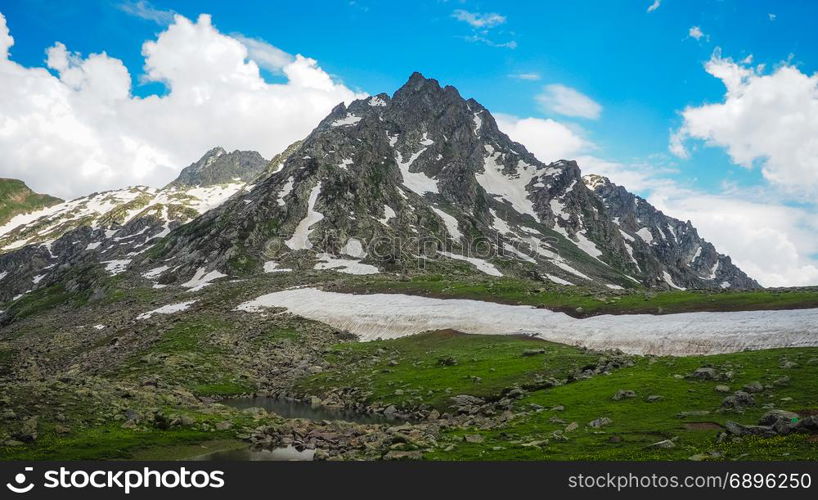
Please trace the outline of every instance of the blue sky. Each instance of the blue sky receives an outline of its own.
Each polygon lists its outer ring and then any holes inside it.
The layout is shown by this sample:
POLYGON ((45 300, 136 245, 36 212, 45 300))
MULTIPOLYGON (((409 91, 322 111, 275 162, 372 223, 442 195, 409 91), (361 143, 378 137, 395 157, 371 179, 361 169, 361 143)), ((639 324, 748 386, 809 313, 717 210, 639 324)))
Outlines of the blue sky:
MULTIPOLYGON (((549 146, 564 140, 564 135, 537 137, 545 124, 579 142, 554 150, 585 160, 584 170, 599 170, 643 195, 676 217, 693 219, 707 237, 736 254, 734 240, 746 236, 749 242, 772 237, 763 233, 747 235, 735 229, 735 225, 753 226, 752 221, 736 221, 737 214, 775 213, 770 229, 780 241, 761 256, 746 249, 733 258, 760 268, 764 261, 784 254, 798 263, 769 276, 768 283, 793 283, 805 274, 818 283, 818 239, 810 239, 818 182, 818 165, 807 159, 815 150, 799 152, 800 169, 789 168, 792 157, 782 150, 787 142, 745 144, 748 137, 769 137, 793 121, 791 112, 770 120, 774 129, 760 129, 751 124, 768 119, 764 96, 782 100, 793 94, 786 85, 811 84, 818 65, 817 3, 812 1, 708 0, 633 0, 584 2, 433 0, 412 2, 332 1, 264 2, 82 0, 61 3, 59 8, 43 0, 5 0, 0 8, 14 42, 8 58, 22 68, 44 68, 47 48, 64 43, 70 67, 79 66, 84 57, 100 52, 125 64, 133 97, 168 96, 170 85, 146 76, 143 45, 169 28, 176 12, 194 23, 201 13, 211 14, 213 28, 224 36, 262 41, 265 49, 312 58, 336 83, 327 98, 340 100, 356 93, 393 92, 416 70, 458 88, 463 96, 475 98, 519 131, 510 134, 540 156, 549 156, 549 146), (725 80, 715 75, 744 75, 732 95, 725 95, 725 80), (795 80, 776 72, 782 67, 793 68, 795 80), (706 111, 705 104, 725 105, 715 115, 706 111), (670 151, 672 135, 684 146, 670 151), (706 204, 720 207, 721 215, 706 211, 706 204), (777 89, 767 95, 767 81, 777 89), (695 110, 690 116, 681 114, 687 107, 695 110)), ((788 140, 796 145, 812 135, 818 115, 810 112, 794 121, 808 123, 788 140)), ((265 82, 286 84, 289 77, 281 67, 258 62, 265 82)), ((195 159, 198 144, 185 150, 157 153, 151 157, 171 158, 181 166, 195 159)), ((807 88, 793 109, 811 109, 815 102, 807 88)), ((53 65, 48 70, 66 83, 68 79, 53 65)))

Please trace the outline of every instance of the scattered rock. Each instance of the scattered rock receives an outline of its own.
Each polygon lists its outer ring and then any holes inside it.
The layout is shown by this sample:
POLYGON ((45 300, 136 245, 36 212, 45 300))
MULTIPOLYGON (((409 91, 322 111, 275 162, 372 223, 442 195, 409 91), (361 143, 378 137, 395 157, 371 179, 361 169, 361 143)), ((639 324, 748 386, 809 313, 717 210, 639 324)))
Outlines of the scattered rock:
POLYGON ((612 397, 613 400, 617 401, 625 399, 636 398, 636 393, 632 390, 627 390, 619 389, 612 397))
POLYGON ((721 384, 715 386, 714 389, 715 392, 724 393, 726 393, 730 392, 730 387, 726 385, 721 384))
POLYGON ((484 442, 484 438, 482 435, 476 434, 470 434, 464 436, 464 441, 470 443, 480 443, 484 442))
POLYGON ((588 423, 588 426, 594 428, 600 428, 613 423, 613 422, 610 418, 606 417, 600 417, 596 419, 595 419, 588 423))
POLYGON ((763 391, 764 389, 763 385, 759 382, 755 381, 750 383, 743 386, 743 390, 748 393, 758 393, 763 391))
POLYGON ((745 407, 755 405, 755 400, 753 396, 747 392, 741 391, 736 391, 734 394, 723 399, 722 403, 722 407, 726 408, 739 410, 745 407))
POLYGON ((649 403, 650 403, 658 402, 664 400, 664 397, 660 395, 649 395, 646 399, 645 401, 649 403))
POLYGON ((666 439, 652 444, 647 447, 649 448, 664 449, 669 449, 677 447, 676 446, 676 445, 672 440, 668 439, 666 439))
POLYGON ((710 367, 700 367, 695 370, 689 377, 704 380, 713 380, 717 378, 718 374, 717 369, 710 367))

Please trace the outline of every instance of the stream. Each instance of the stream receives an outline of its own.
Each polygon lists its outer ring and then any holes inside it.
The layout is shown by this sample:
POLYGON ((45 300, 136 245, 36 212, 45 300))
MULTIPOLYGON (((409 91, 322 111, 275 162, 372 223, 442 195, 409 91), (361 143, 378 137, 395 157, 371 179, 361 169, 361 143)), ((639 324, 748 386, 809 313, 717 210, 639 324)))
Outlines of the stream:
MULTIPOLYGON (((241 410, 254 407, 261 408, 285 418, 296 418, 321 421, 319 420, 343 421, 364 424, 379 424, 396 422, 382 415, 366 414, 357 413, 347 409, 335 409, 323 407, 314 407, 308 403, 302 401, 280 398, 258 396, 250 398, 232 398, 219 401, 224 405, 241 410)), ((216 451, 189 458, 195 461, 312 461, 316 450, 307 449, 300 451, 291 446, 283 447, 270 450, 255 450, 248 447, 216 451)))

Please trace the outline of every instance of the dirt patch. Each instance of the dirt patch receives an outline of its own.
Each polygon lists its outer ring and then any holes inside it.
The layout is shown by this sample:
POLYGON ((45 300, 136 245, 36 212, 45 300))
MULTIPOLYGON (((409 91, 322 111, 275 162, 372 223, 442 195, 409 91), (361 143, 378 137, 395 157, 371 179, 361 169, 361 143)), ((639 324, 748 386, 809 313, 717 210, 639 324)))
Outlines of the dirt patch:
POLYGON ((802 417, 805 417, 818 415, 818 408, 809 408, 807 409, 802 409, 794 410, 794 412, 798 414, 802 417))
POLYGON ((689 422, 683 424, 683 427, 688 430, 720 430, 724 428, 720 424, 713 422, 689 422))

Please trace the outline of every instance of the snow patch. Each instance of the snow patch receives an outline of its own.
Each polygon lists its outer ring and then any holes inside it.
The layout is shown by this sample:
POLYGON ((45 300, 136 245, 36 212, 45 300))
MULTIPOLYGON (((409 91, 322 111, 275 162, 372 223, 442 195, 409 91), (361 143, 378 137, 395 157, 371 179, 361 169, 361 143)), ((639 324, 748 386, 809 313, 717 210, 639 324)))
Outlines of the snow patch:
POLYGON ((346 243, 342 249, 342 253, 349 256, 359 259, 363 258, 367 255, 361 242, 361 241, 355 238, 349 238, 346 243))
POLYGON ((196 300, 189 301, 173 304, 166 305, 150 311, 142 313, 135 318, 138 320, 144 320, 149 318, 155 314, 171 314, 182 311, 187 310, 190 306, 196 302, 196 300))
POLYGON ((671 276, 667 271, 663 271, 663 278, 666 283, 673 288, 679 290, 686 290, 686 288, 682 287, 679 286, 674 283, 671 276))
POLYGON ((396 214, 392 208, 387 205, 384 205, 384 216, 385 217, 377 219, 383 224, 388 226, 388 221, 393 218, 396 217, 396 214))
POLYGON ((289 272, 293 269, 285 268, 280 268, 278 263, 274 261, 268 261, 263 264, 263 269, 265 273, 289 272))
POLYGON ((336 270, 342 273, 357 275, 362 275, 379 274, 378 268, 374 266, 362 263, 357 260, 351 259, 340 258, 327 254, 319 254, 317 257, 319 261, 313 268, 317 270, 336 270))
POLYGON ((492 146, 484 145, 487 155, 484 160, 484 166, 483 171, 476 174, 476 179, 483 189, 491 195, 496 196, 508 202, 521 214, 528 214, 538 220, 532 201, 528 197, 526 186, 537 174, 536 169, 532 166, 519 162, 516 175, 507 175, 503 173, 503 165, 497 161, 503 156, 494 150, 492 146))
POLYGON ((131 261, 130 259, 123 259, 117 260, 104 261, 100 263, 105 264, 105 270, 112 275, 116 275, 124 272, 131 261))
POLYGON ((480 271, 486 274, 499 277, 503 275, 495 266, 485 260, 477 258, 468 257, 461 255, 441 251, 440 254, 449 258, 468 262, 476 267, 480 271))
POLYGON ((653 243, 653 236, 651 232, 647 227, 644 227, 639 229, 636 233, 642 240, 649 244, 653 243))
POLYGON ((456 240, 460 240, 463 236, 459 229, 459 225, 457 219, 445 212, 437 208, 432 207, 432 209, 443 221, 448 232, 452 238, 456 240))
POLYGON ((290 176, 282 188, 281 192, 279 193, 277 198, 277 202, 279 206, 285 206, 284 198, 291 193, 294 185, 294 177, 290 176))
POLYGON ((198 291, 205 287, 210 285, 213 280, 228 276, 216 270, 206 272, 205 268, 199 268, 191 279, 180 286, 188 288, 190 292, 198 291))
POLYGON ((425 152, 427 148, 424 148, 413 154, 405 162, 400 152, 396 152, 395 158, 402 175, 404 185, 411 190, 419 195, 423 196, 425 192, 439 193, 437 181, 429 177, 424 172, 410 172, 410 167, 421 154, 425 152))
POLYGON ((324 218, 323 214, 314 210, 315 205, 322 188, 322 183, 320 182, 311 190, 308 202, 308 208, 306 217, 300 221, 296 228, 292 237, 284 243, 293 250, 307 250, 313 248, 309 238, 310 230, 313 225, 319 222, 324 218))
POLYGON ((170 266, 164 265, 152 269, 142 274, 143 278, 152 279, 156 278, 170 268, 168 267, 170 266))
POLYGON ((258 312, 267 307, 284 307, 294 314, 355 333, 364 341, 380 338, 396 338, 432 330, 453 329, 472 334, 534 335, 545 340, 595 349, 620 349, 628 353, 643 355, 702 355, 779 347, 818 346, 818 309, 777 311, 706 312, 659 315, 605 315, 577 320, 563 313, 526 306, 508 305, 461 299, 441 299, 393 294, 356 295, 322 291, 312 288, 301 288, 266 294, 238 306, 237 311, 258 312))
POLYGON ((343 118, 335 121, 330 125, 333 127, 345 126, 349 126, 353 125, 357 123, 361 120, 361 117, 352 114, 348 114, 343 118))

